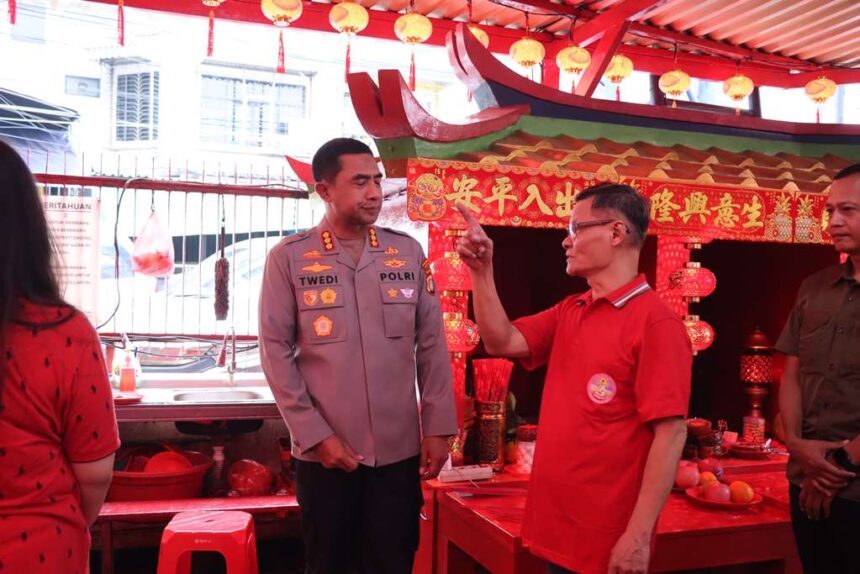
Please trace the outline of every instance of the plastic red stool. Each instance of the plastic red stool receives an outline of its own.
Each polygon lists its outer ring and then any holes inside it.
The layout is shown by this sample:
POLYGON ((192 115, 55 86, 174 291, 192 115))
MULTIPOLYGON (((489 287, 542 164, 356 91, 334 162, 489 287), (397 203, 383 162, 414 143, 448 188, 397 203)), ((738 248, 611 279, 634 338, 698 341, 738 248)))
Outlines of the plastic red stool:
POLYGON ((157 574, 190 574, 192 553, 196 551, 219 552, 225 559, 228 574, 258 574, 258 566, 253 518, 249 513, 238 511, 189 511, 176 514, 166 527, 161 539, 158 562, 157 574))

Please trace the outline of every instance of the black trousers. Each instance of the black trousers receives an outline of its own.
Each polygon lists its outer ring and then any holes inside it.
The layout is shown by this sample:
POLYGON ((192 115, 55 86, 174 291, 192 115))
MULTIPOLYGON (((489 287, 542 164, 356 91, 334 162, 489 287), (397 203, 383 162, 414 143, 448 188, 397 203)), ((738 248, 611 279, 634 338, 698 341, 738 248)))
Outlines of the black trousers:
POLYGON ((833 501, 829 518, 816 521, 810 520, 799 507, 800 488, 792 484, 790 488, 790 499, 792 527, 805 574, 860 574, 860 502, 852 501, 837 497, 833 501))
POLYGON ((306 574, 411 574, 419 537, 419 515, 423 500, 420 482, 418 456, 394 464, 373 468, 361 465, 352 473, 324 468, 321 464, 296 460, 297 499, 302 509, 303 533, 306 550, 306 574))
POLYGON ((576 574, 576 573, 561 567, 552 563, 547 563, 547 574, 576 574))

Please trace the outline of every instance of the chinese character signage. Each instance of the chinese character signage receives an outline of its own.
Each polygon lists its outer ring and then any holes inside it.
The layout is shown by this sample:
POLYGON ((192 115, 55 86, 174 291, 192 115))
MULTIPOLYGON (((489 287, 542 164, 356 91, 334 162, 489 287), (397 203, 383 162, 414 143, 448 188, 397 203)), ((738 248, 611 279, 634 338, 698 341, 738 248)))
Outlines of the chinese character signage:
MULTIPOLYGON (((454 206, 459 202, 471 209, 482 224, 544 228, 564 228, 568 221, 576 194, 587 187, 607 180, 589 173, 541 170, 515 166, 485 165, 473 163, 417 158, 408 161, 407 209, 410 219, 446 223, 459 223, 461 219, 454 206)), ((651 200, 651 234, 757 241, 819 243, 827 239, 822 230, 826 223, 826 215, 823 211, 824 195, 774 190, 751 190, 746 188, 644 179, 626 180, 622 178, 620 182, 632 185, 651 200)))

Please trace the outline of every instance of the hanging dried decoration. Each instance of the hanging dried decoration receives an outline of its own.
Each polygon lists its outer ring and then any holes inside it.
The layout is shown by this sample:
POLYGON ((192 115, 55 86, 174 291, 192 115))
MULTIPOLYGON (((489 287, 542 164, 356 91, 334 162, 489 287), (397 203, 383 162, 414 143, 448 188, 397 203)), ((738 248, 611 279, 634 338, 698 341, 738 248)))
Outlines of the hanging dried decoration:
POLYGON ((367 10, 360 4, 351 0, 344 0, 339 4, 333 5, 329 14, 329 21, 331 26, 338 32, 346 37, 345 72, 344 76, 346 81, 350 72, 351 62, 351 38, 365 29, 369 22, 369 15, 367 10))
POLYGON ((838 87, 835 82, 823 76, 810 81, 806 85, 804 90, 807 97, 811 100, 816 103, 816 123, 820 123, 820 110, 822 105, 836 93, 838 87))
POLYGON ((222 4, 224 0, 202 0, 203 5, 210 8, 208 15, 208 29, 207 52, 207 57, 212 57, 214 50, 214 8, 216 8, 222 4))
POLYGON ((123 0, 118 0, 118 43, 121 47, 125 45, 125 31, 124 8, 124 4, 123 0))
POLYGON ((427 17, 414 11, 414 0, 410 0, 410 5, 409 12, 397 18, 394 25, 395 35, 403 42, 409 45, 411 49, 409 80, 409 88, 415 92, 416 80, 415 53, 415 45, 425 42, 431 36, 433 28, 432 23, 427 17))
POLYGON ((283 29, 300 17, 302 13, 303 7, 301 0, 261 0, 261 9, 265 17, 272 21, 274 25, 280 28, 278 40, 278 59, 276 69, 277 73, 285 73, 285 52, 283 38, 283 29))
POLYGON ((634 68, 631 59, 621 54, 616 54, 610 61, 609 65, 603 75, 616 85, 616 101, 620 101, 620 84, 632 73, 634 68))
POLYGON ((220 198, 221 222, 219 243, 220 241, 220 257, 215 263, 215 270, 214 289, 215 293, 214 304, 215 320, 226 320, 229 309, 229 260, 225 257, 226 229, 225 221, 226 212, 224 204, 223 194, 220 198))
POLYGON ((17 0, 8 0, 8 11, 9 21, 12 25, 16 24, 17 12, 17 0))
POLYGON ((512 44, 509 53, 512 59, 525 69, 529 69, 535 65, 542 62, 545 56, 545 49, 542 43, 533 39, 530 36, 529 15, 527 11, 525 14, 525 36, 512 44))

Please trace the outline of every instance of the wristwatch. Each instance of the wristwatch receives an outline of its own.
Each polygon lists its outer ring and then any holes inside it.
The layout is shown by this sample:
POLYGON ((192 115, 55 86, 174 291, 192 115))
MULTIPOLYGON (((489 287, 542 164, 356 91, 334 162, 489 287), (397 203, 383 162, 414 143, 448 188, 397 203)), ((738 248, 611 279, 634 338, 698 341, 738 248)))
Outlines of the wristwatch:
POLYGON ((853 463, 844 447, 840 447, 832 452, 834 462, 842 468, 850 472, 860 473, 860 465, 853 463))

